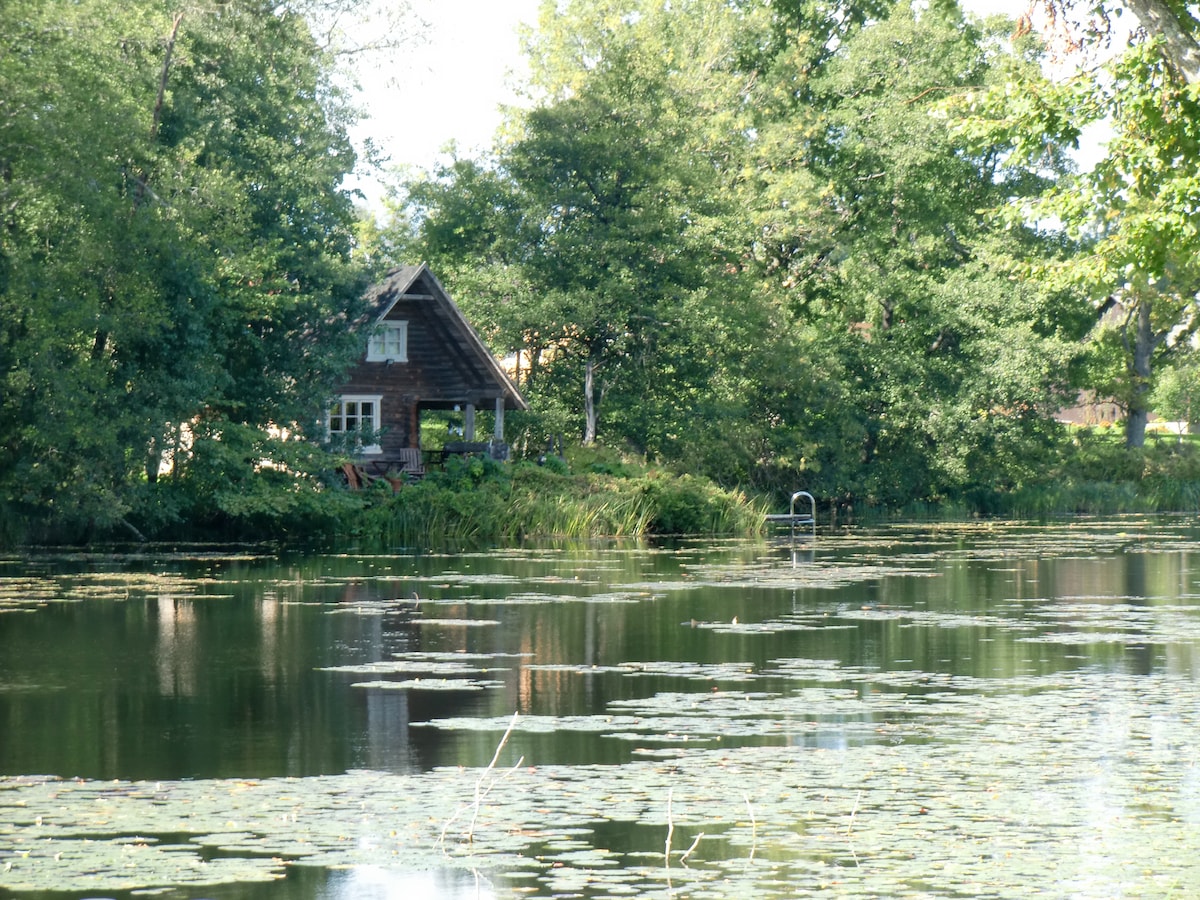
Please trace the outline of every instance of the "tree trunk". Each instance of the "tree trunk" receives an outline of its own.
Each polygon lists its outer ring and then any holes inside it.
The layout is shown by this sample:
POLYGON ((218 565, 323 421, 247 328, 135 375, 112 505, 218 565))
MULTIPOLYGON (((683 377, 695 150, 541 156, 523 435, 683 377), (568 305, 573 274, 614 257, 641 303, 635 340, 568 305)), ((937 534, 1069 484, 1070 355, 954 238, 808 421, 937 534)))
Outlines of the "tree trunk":
POLYGON ((1149 415, 1148 398, 1151 381, 1151 358, 1156 343, 1151 320, 1151 302, 1142 299, 1137 305, 1132 346, 1132 384, 1126 426, 1126 448, 1139 448, 1144 446, 1146 427, 1149 415))
POLYGON ((157 141, 158 136, 173 51, 184 14, 180 12, 175 15, 169 37, 166 45, 157 96, 152 118, 150 137, 151 142, 157 141))
POLYGON ((595 380, 594 375, 596 364, 594 359, 589 355, 585 365, 584 399, 585 403, 585 429, 582 442, 584 446, 590 446, 595 443, 597 430, 597 417, 598 413, 595 392, 595 380))
POLYGON ((163 457, 163 446, 161 441, 156 438, 151 438, 147 448, 146 462, 145 467, 145 475, 149 484, 156 484, 163 457))
POLYGON ((1168 60, 1186 82, 1192 84, 1200 82, 1200 45, 1188 27, 1195 27, 1195 22, 1182 22, 1169 5, 1161 0, 1124 0, 1126 6, 1131 10, 1148 33, 1152 36, 1161 36, 1164 42, 1163 49, 1168 60))

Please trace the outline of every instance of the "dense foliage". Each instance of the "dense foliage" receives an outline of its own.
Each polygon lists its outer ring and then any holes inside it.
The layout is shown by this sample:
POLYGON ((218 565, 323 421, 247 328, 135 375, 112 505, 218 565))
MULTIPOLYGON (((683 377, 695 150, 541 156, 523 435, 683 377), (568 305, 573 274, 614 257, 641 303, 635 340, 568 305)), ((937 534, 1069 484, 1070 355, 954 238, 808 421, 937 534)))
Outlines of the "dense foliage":
MULTIPOLYGON (((1191 422, 1197 356, 1189 351, 1200 287, 1196 17, 1175 0, 1128 0, 1144 26, 1118 36, 1116 0, 1044 0, 1054 31, 966 16, 954 1, 578 0, 547 2, 529 44, 531 106, 513 111, 490 156, 451 160, 399 190, 387 222, 359 222, 343 180, 356 163, 346 132, 354 114, 314 16, 330 18, 359 1, 10 0, 0 12, 0 521, 5 537, 211 533, 390 535, 405 542, 470 504, 489 524, 452 525, 468 533, 721 530, 737 517, 698 500, 709 477, 733 496, 782 499, 802 487, 838 508, 1008 510, 1106 479, 1144 486, 1191 483, 1189 449, 1142 451, 1151 404, 1191 422), (586 479, 551 491, 566 504, 508 492, 550 477, 546 468, 473 480, 455 472, 383 499, 340 491, 335 460, 304 439, 357 346, 349 328, 370 271, 373 265, 427 261, 497 351, 510 354, 533 410, 509 420, 516 456, 532 459, 562 436, 584 448, 605 446, 681 480, 615 481, 611 497, 586 479), (1114 398, 1127 412, 1126 451, 1113 458, 1106 442, 1070 432, 1053 418, 1083 387, 1114 398), (1070 152, 1094 125, 1111 135, 1100 163, 1079 173, 1070 152), (509 505, 510 524, 490 522, 493 494, 509 505)), ((1158 493, 1186 503, 1187 490, 1158 493)))
POLYGON ((492 161, 454 161, 405 191, 391 241, 405 253, 429 258, 492 338, 522 359, 524 386, 543 418, 530 420, 531 433, 577 428, 583 444, 599 439, 721 482, 784 495, 799 485, 836 500, 893 506, 1027 484, 1062 433, 1050 416, 1073 396, 1071 370, 1092 319, 1082 296, 1018 277, 1031 261, 1051 262, 1072 249, 1061 238, 987 214, 1015 197, 1032 198, 1066 168, 1062 154, 1036 174, 1014 164, 1012 136, 972 144, 954 129, 944 100, 1037 70, 1037 53, 1007 41, 1008 25, 985 26, 965 18, 954 4, 850 3, 820 13, 806 3, 625 3, 580 0, 547 8, 532 48, 535 84, 545 99, 515 121, 492 161))
POLYGON ((764 526, 762 506, 741 494, 720 489, 708 479, 650 470, 615 471, 603 465, 580 465, 574 473, 526 462, 504 465, 481 458, 451 460, 447 467, 394 494, 384 482, 363 498, 365 506, 352 517, 343 517, 324 539, 370 547, 423 549, 514 543, 530 537, 594 538, 607 536, 640 537, 689 534, 755 534, 764 526))
POLYGON ((1030 202, 1008 203, 1007 219, 1054 221, 1079 243, 1079 251, 1046 265, 1031 261, 1030 275, 1087 297, 1105 318, 1112 337, 1102 351, 1104 375, 1091 385, 1117 398, 1126 410, 1126 443, 1131 449, 1143 445, 1155 383, 1163 366, 1195 367, 1186 350, 1200 321, 1196 315, 1200 278, 1200 48, 1200 26, 1195 7, 1169 0, 1131 0, 1126 4, 1101 0, 1045 0, 1044 7, 1058 26, 1058 43, 1068 42, 1076 66, 1066 77, 1050 78, 1039 71, 1026 71, 1017 82, 966 97, 956 110, 965 120, 964 132, 986 145, 1001 140, 1013 142, 1013 164, 1034 172, 1043 166, 1048 147, 1077 145, 1088 130, 1105 134, 1104 153, 1091 170, 1051 183, 1030 202))
POLYGON ((340 181, 355 163, 345 132, 351 113, 331 81, 329 62, 299 12, 262 0, 173 6, 162 1, 12 0, 0 14, 0 379, 0 514, 11 529, 23 522, 68 537, 186 512, 149 489, 163 471, 208 502, 279 455, 265 437, 239 458, 237 431, 287 425, 295 435, 316 420, 322 395, 354 349, 345 324, 363 290, 363 274, 351 260, 354 208, 340 181), (217 456, 225 465, 214 473, 205 468, 217 456))

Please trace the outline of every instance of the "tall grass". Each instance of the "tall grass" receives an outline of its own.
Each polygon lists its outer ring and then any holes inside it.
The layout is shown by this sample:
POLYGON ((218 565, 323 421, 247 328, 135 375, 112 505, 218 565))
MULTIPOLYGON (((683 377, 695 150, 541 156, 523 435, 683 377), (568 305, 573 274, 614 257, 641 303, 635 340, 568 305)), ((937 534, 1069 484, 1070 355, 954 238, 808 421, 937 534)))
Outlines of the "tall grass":
POLYGON ((388 547, 443 547, 515 542, 534 537, 585 539, 603 537, 642 537, 653 534, 755 534, 762 530, 764 508, 737 492, 725 491, 703 478, 647 475, 624 477, 598 473, 570 476, 527 464, 504 467, 486 465, 475 470, 435 474, 419 484, 405 486, 393 495, 380 491, 370 495, 360 514, 340 527, 335 542, 353 541, 388 547))

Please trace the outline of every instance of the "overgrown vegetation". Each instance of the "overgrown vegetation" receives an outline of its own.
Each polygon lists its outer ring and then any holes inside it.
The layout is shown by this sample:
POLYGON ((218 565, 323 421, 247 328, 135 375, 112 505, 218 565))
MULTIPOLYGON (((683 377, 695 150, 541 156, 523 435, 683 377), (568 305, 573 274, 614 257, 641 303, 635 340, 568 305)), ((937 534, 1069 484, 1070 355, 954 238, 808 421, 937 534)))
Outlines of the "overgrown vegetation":
MULTIPOLYGON (((301 442, 290 442, 292 463, 311 466, 320 457, 328 463, 323 478, 296 475, 277 462, 239 484, 190 480, 147 485, 130 515, 129 529, 109 536, 208 540, 279 541, 322 546, 357 546, 387 549, 473 547, 552 537, 577 538, 763 534, 766 512, 785 510, 791 490, 815 488, 803 479, 772 495, 725 488, 706 477, 673 472, 598 445, 571 449, 566 458, 552 456, 503 464, 481 457, 450 457, 444 467, 431 467, 424 479, 396 486, 381 478, 361 490, 350 490, 324 452, 301 442)), ((928 500, 893 503, 848 500, 818 492, 818 521, 824 528, 890 519, 1006 517, 1027 518, 1200 510, 1200 441, 1193 435, 1152 434, 1145 447, 1130 452, 1119 427, 1079 429, 1055 453, 1043 455, 1023 483, 1007 486, 976 486, 928 500)), ((262 452, 263 446, 251 442, 241 452, 262 452)))
POLYGON ((528 537, 594 538, 604 536, 638 537, 677 534, 745 534, 758 532, 763 523, 761 507, 738 493, 721 490, 706 479, 670 477, 664 473, 649 473, 625 478, 602 474, 565 475, 525 462, 505 468, 478 459, 456 464, 418 484, 372 499, 352 524, 351 533, 338 538, 378 546, 433 547, 519 541, 528 537))
POLYGON ((525 461, 505 465, 482 457, 450 457, 443 468, 433 468, 422 480, 395 487, 385 479, 376 480, 362 490, 350 490, 335 474, 331 459, 324 482, 294 474, 279 466, 265 467, 246 482, 230 484, 167 480, 146 488, 143 504, 130 513, 129 528, 148 538, 188 537, 193 539, 268 540, 343 546, 438 548, 487 545, 543 537, 591 538, 605 536, 632 537, 684 534, 752 534, 762 530, 765 502, 721 488, 705 477, 682 476, 621 461, 611 454, 593 451, 571 471, 567 461, 556 458, 542 465, 525 461))
MULTIPOLYGON (((1152 407, 1191 421, 1197 358, 1186 349, 1197 325, 1200 134, 1188 47, 1200 30, 1193 12, 1158 0, 1140 4, 1180 29, 1162 42, 1139 30, 1105 70, 1047 83, 1045 38, 1004 21, 975 19, 956 4, 837 0, 819 12, 800 0, 549 3, 529 44, 532 108, 515 109, 490 154, 454 160, 400 186, 386 221, 361 221, 346 183, 357 162, 347 135, 356 115, 323 26, 364 5, 355 0, 175 4, 161 0, 12 0, 0 23, 0 541, 213 533, 414 542, 556 533, 719 531, 743 526, 715 497, 749 495, 777 508, 800 486, 822 499, 834 520, 918 509, 981 515, 1192 506, 1195 464, 1187 448, 1141 447, 1152 407), (382 501, 338 491, 330 458, 295 439, 323 432, 321 410, 360 348, 353 329, 364 287, 380 266, 426 260, 496 351, 513 359, 532 410, 507 425, 518 460, 537 460, 549 437, 626 452, 592 468, 543 460, 541 474, 451 471, 382 501), (1124 407, 1127 450, 1071 433, 1054 418, 1087 388, 1124 407), (1103 120, 1114 130, 1107 158, 1087 173, 1069 158, 1087 124, 1103 120)), ((1101 46, 1106 36, 1083 28, 1070 45, 1101 46)), ((1080 4, 1045 0, 1061 22, 1080 4)))
POLYGON ((1103 428, 1073 429, 1069 442, 1055 453, 1042 458, 1039 476, 1008 490, 976 491, 943 505, 942 514, 988 515, 1035 518, 1082 514, 1091 515, 1162 512, 1200 512, 1200 445, 1195 436, 1152 433, 1143 448, 1127 448, 1120 425, 1103 428))

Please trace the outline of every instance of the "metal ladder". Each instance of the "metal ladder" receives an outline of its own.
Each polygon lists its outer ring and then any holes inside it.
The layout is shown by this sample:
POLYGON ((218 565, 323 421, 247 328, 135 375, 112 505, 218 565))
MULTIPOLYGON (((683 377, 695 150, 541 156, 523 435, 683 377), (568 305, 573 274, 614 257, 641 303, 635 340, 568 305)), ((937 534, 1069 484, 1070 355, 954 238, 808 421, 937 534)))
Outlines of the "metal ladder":
POLYGON ((798 526, 808 526, 809 534, 809 539, 815 540, 816 514, 815 500, 811 493, 804 491, 795 491, 791 497, 789 513, 766 515, 767 523, 785 523, 790 526, 791 538, 795 540, 798 526), (797 500, 807 500, 808 511, 797 512, 797 500))

